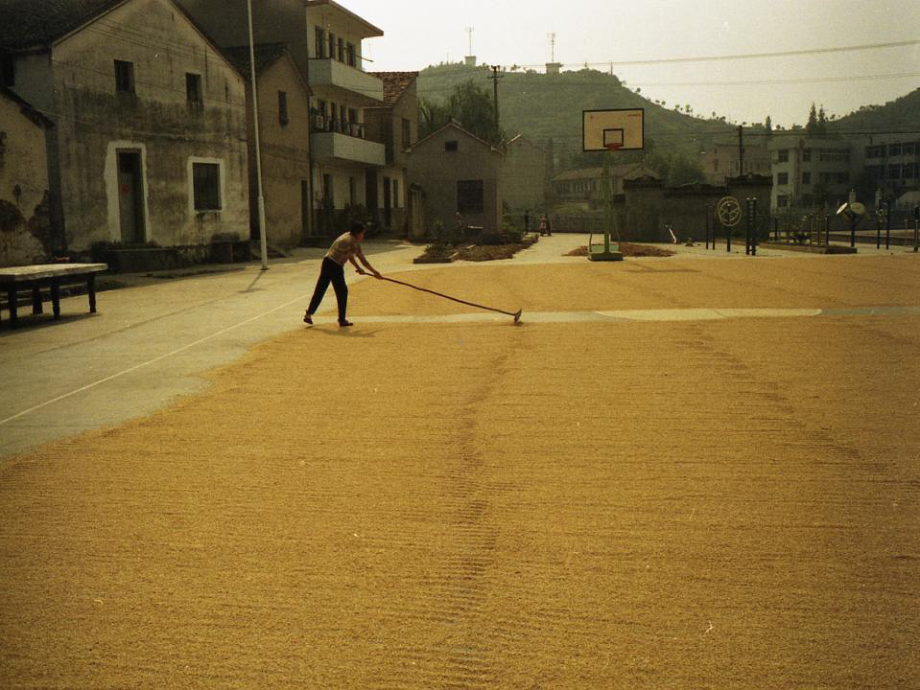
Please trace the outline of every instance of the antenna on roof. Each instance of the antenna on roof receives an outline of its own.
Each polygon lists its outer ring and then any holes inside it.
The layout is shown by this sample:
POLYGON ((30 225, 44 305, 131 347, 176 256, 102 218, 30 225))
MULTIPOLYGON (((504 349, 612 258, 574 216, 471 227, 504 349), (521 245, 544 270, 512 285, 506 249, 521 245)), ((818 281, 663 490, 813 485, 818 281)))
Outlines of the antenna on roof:
POLYGON ((466 31, 468 34, 468 39, 469 51, 465 59, 465 65, 475 67, 477 62, 475 55, 473 54, 472 45, 472 36, 474 31, 474 27, 467 27, 466 31))

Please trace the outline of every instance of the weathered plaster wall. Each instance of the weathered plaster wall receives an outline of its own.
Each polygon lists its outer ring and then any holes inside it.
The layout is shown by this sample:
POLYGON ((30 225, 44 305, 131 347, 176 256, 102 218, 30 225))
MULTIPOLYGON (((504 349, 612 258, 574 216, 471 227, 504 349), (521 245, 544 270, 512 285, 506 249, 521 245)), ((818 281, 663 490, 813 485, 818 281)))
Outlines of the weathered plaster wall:
POLYGON ((420 185, 425 193, 426 219, 432 225, 438 221, 443 222, 446 228, 454 228, 457 209, 457 182, 463 180, 483 180, 484 200, 484 213, 467 213, 462 217, 467 225, 481 226, 491 231, 501 230, 502 204, 500 174, 502 155, 481 142, 453 127, 446 127, 414 147, 409 157, 409 182, 420 185), (445 152, 446 141, 458 141, 457 152, 445 152))
POLYGON ((506 152, 502 176, 504 202, 514 211, 542 209, 545 205, 546 175, 546 157, 544 152, 526 139, 518 139, 510 144, 506 152))
MULTIPOLYGON (((292 59, 285 56, 259 77, 259 103, 263 188, 266 210, 267 241, 272 245, 288 248, 299 245, 307 232, 303 211, 302 183, 310 180, 309 149, 310 138, 309 123, 309 102, 306 88, 292 59), (279 109, 279 91, 287 94, 288 122, 282 125, 279 109)), ((258 211, 258 195, 255 174, 254 136, 249 136, 252 161, 250 207, 256 220, 258 211)), ((307 208, 311 205, 308 191, 307 208)), ((253 230, 258 226, 253 222, 253 230)))
POLYGON ((0 266, 25 265, 40 262, 53 250, 48 213, 48 193, 49 188, 44 126, 26 112, 21 104, 0 94, 0 266))
POLYGON ((84 250, 99 241, 121 241, 116 152, 122 148, 140 151, 143 180, 145 240, 164 246, 208 243, 214 234, 248 235, 248 201, 245 98, 244 81, 173 5, 165 0, 135 0, 111 12, 55 47, 53 57, 62 205, 71 249, 84 250), (193 190, 189 161, 193 158, 220 160, 223 208, 218 212, 198 213, 190 209, 193 190), (135 94, 116 93, 115 59, 134 64, 135 94), (191 107, 187 102, 186 73, 201 74, 204 107, 191 107))

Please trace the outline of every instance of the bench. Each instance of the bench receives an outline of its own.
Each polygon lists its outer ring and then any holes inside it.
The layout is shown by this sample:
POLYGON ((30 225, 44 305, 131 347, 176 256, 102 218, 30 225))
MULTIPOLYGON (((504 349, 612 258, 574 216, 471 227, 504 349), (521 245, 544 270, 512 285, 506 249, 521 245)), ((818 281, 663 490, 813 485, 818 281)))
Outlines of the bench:
POLYGON ((90 313, 96 313, 95 275, 107 270, 107 264, 50 264, 0 268, 0 290, 6 292, 11 325, 15 328, 18 324, 17 291, 32 289, 32 314, 43 314, 41 289, 49 286, 55 321, 60 319, 60 286, 85 280, 89 298, 90 313))

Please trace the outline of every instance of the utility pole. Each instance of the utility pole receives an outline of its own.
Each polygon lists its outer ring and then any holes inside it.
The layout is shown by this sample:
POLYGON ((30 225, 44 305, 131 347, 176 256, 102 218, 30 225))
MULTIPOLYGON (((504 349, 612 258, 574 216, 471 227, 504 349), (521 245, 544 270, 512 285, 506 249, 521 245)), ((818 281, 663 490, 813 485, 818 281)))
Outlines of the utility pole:
POLYGON ((743 177, 744 173, 744 158, 743 129, 743 125, 739 125, 737 129, 738 129, 739 160, 739 177, 743 177))
POLYGON ((263 191, 261 163, 259 128, 259 114, 257 88, 255 55, 253 33, 252 5, 251 0, 247 0, 249 31, 252 92, 255 138, 258 196, 258 207, 261 255, 262 259, 262 271, 268 270, 265 210, 263 191))
POLYGON ((469 50, 468 55, 473 55, 472 46, 472 36, 474 31, 474 27, 466 27, 466 31, 468 34, 468 40, 469 50))
POLYGON ((551 63, 555 63, 555 53, 556 33, 549 33, 548 37, 550 41, 551 49, 551 63))
POLYGON ((498 80, 504 77, 498 73, 501 68, 499 65, 492 65, 491 67, 493 74, 489 78, 493 80, 494 98, 494 111, 495 139, 496 145, 501 143, 500 140, 499 102, 498 89, 498 80))

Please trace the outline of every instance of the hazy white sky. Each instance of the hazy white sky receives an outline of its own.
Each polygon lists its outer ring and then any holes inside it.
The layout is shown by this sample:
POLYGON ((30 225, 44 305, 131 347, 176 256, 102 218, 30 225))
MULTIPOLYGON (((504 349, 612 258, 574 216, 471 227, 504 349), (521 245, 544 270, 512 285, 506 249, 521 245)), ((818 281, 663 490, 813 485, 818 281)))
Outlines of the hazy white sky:
MULTIPOLYGON (((571 70, 589 61, 595 69, 609 70, 609 62, 799 51, 920 40, 920 0, 669 0, 599 0, 527 1, 467 0, 460 2, 404 0, 337 0, 384 31, 386 36, 364 42, 365 55, 375 61, 367 67, 373 71, 416 70, 448 60, 459 62, 468 51, 467 27, 474 27, 473 52, 482 63, 510 65, 542 65, 550 60, 549 33, 556 33, 556 59, 571 70)), ((645 97, 665 100, 668 106, 690 104, 696 113, 708 115, 713 111, 739 122, 762 122, 768 114, 776 125, 804 124, 812 101, 840 117, 864 105, 882 104, 920 87, 920 44, 904 47, 775 58, 636 66, 614 64, 613 70, 631 88, 640 87, 645 97)))

